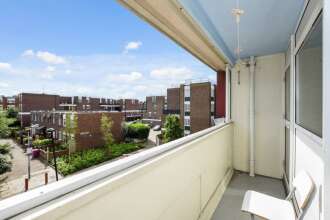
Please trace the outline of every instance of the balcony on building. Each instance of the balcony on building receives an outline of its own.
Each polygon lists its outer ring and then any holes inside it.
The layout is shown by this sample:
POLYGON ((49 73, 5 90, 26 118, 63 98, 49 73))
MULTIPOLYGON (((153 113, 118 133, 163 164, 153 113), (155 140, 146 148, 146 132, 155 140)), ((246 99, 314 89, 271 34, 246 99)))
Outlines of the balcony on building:
POLYGON ((130 219, 147 220, 155 219, 176 220, 208 219, 219 220, 250 219, 250 214, 241 211, 244 194, 248 190, 253 190, 283 199, 292 188, 293 179, 299 171, 305 170, 316 185, 301 220, 330 219, 330 153, 329 149, 330 127, 330 93, 330 63, 321 60, 330 60, 330 1, 314 0, 304 1, 300 0, 284 1, 271 0, 263 1, 254 0, 246 1, 226 0, 222 1, 212 0, 175 0, 171 1, 155 0, 118 0, 121 4, 169 37, 215 71, 217 78, 217 86, 215 90, 216 106, 220 103, 222 123, 176 140, 138 153, 122 159, 70 176, 59 181, 4 200, 0 201, 0 218, 33 219, 107 219, 126 220, 130 219), (236 8, 245 11, 240 17, 239 39, 237 30, 236 17, 232 13, 236 8), (237 38, 240 42, 240 57, 237 59, 237 38))

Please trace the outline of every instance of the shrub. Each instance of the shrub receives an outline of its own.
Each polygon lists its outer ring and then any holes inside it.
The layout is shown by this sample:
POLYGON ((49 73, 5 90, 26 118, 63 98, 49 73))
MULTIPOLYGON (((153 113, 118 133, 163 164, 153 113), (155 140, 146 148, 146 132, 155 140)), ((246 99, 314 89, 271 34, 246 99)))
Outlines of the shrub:
POLYGON ((33 144, 33 147, 38 148, 46 147, 47 146, 51 144, 52 142, 52 140, 50 139, 36 139, 38 140, 34 140, 32 144, 33 144))
POLYGON ((121 155, 130 153, 140 149, 141 147, 133 143, 124 143, 122 144, 116 144, 111 146, 112 152, 112 153, 111 157, 114 158, 121 156, 121 155))
POLYGON ((0 144, 0 154, 8 154, 10 151, 10 145, 8 144, 0 144))
POLYGON ((147 139, 149 135, 150 129, 149 125, 148 125, 141 123, 132 123, 127 126, 127 134, 126 134, 128 138, 146 139, 147 139))
POLYGON ((1 154, 0 155, 0 175, 11 170, 11 167, 12 165, 8 157, 8 156, 1 154))
POLYGON ((69 156, 67 155, 57 158, 57 163, 59 171, 64 175, 67 175, 83 169, 100 163, 105 161, 108 159, 107 154, 107 152, 103 149, 92 149, 84 151, 73 153, 69 156))
POLYGON ((141 148, 135 144, 131 143, 125 143, 123 144, 115 144, 111 145, 112 153, 113 154, 109 155, 107 149, 103 148, 91 149, 79 152, 72 153, 70 156, 66 155, 58 157, 57 160, 57 165, 59 170, 63 175, 67 175, 78 171, 98 164, 106 161, 120 156, 124 154, 130 153, 137 150, 141 148))

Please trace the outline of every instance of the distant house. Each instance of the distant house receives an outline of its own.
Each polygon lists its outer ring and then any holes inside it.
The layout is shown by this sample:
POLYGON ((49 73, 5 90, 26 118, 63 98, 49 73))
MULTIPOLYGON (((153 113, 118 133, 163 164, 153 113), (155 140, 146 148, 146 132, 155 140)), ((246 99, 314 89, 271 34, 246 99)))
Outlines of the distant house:
POLYGON ((79 151, 91 148, 100 147, 104 145, 103 137, 100 128, 101 124, 101 120, 102 114, 104 114, 112 119, 113 123, 112 129, 112 133, 115 141, 118 142, 122 141, 124 137, 122 126, 124 119, 124 113, 120 112, 94 111, 77 111, 73 112, 65 111, 31 111, 31 117, 32 127, 37 128, 32 132, 36 134, 38 129, 40 134, 41 133, 45 132, 47 128, 51 128, 55 129, 55 139, 60 140, 65 140, 66 133, 64 129, 66 125, 67 114, 69 114, 72 121, 74 115, 77 115, 77 128, 75 136, 76 143, 76 147, 75 151, 79 151))

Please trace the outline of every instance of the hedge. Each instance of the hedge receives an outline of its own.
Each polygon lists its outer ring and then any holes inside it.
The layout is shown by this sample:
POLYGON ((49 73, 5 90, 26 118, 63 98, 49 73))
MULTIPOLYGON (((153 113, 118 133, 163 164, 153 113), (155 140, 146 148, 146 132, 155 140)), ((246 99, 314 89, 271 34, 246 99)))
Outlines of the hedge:
POLYGON ((147 139, 149 135, 150 129, 149 125, 148 125, 141 123, 132 123, 127 126, 127 132, 126 136, 129 138, 143 139, 147 139))

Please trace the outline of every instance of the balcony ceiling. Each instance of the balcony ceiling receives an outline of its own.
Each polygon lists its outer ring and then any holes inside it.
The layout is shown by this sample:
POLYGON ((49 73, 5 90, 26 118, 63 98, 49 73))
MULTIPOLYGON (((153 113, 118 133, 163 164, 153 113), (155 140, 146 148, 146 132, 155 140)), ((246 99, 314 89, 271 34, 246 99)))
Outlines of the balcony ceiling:
MULTIPOLYGON (((241 18, 240 30, 241 42, 241 57, 258 56, 276 53, 286 51, 289 43, 290 36, 294 31, 301 12, 304 6, 304 0, 290 0, 286 1, 272 0, 240 0, 240 8, 245 11, 241 18)), ((235 19, 232 13, 232 9, 236 7, 236 0, 177 0, 201 27, 208 36, 232 63, 235 59, 236 37, 236 30, 235 19)))

